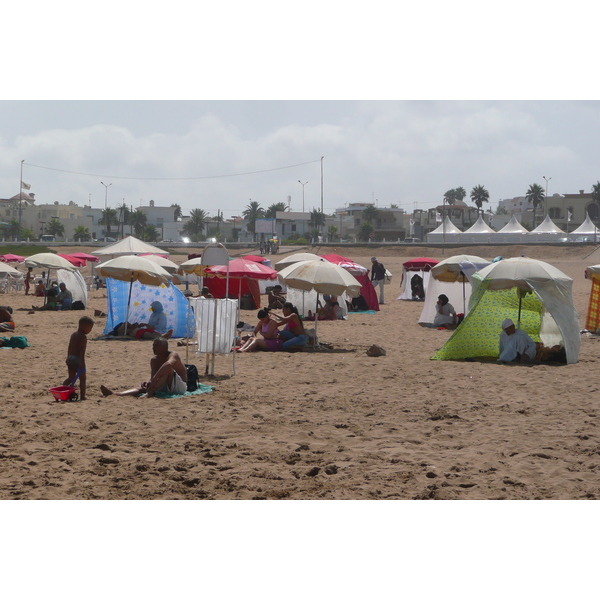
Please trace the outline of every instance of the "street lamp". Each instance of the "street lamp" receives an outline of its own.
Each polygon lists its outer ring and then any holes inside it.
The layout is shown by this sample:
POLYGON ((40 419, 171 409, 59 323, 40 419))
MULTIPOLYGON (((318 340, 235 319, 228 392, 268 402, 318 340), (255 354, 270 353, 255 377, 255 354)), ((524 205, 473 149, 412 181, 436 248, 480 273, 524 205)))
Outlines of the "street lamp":
POLYGON ((546 178, 544 175, 543 178, 546 182, 545 201, 545 207, 546 217, 548 213, 547 208, 547 203, 548 187, 548 183, 552 178, 553 177, 546 178))
POLYGON ((107 209, 107 190, 110 185, 112 185, 112 183, 106 184, 105 185, 102 181, 101 183, 105 188, 105 212, 107 209))
POLYGON ((299 182, 302 186, 303 191, 302 194, 302 211, 304 214, 304 198, 305 200, 304 191, 304 187, 308 182, 309 181, 305 182, 304 183, 299 180, 298 179, 298 184, 299 182))

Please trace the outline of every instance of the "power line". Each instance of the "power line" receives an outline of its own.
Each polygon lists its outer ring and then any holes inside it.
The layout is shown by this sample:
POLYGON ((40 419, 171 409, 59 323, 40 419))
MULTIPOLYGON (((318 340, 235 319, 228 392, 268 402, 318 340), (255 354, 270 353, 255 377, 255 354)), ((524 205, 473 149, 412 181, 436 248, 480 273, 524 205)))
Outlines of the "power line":
POLYGON ((24 164, 31 167, 72 174, 111 179, 133 180, 146 181, 181 181, 236 177, 269 172, 280 170, 288 169, 315 163, 320 162, 320 159, 302 163, 281 167, 249 172, 221 175, 190 177, 171 178, 163 177, 128 177, 100 174, 77 172, 67 170, 48 167, 24 162, 24 164))

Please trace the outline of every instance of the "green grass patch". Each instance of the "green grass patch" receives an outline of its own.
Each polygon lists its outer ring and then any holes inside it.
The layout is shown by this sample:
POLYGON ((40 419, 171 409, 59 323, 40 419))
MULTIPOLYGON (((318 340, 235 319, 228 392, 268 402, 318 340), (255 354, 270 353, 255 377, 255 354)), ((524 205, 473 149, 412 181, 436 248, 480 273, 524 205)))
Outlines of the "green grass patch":
POLYGON ((39 253, 48 253, 46 252, 57 253, 53 250, 52 250, 46 246, 33 245, 23 244, 24 245, 16 244, 12 244, 10 245, 0 245, 0 255, 9 254, 13 254, 27 257, 39 253))

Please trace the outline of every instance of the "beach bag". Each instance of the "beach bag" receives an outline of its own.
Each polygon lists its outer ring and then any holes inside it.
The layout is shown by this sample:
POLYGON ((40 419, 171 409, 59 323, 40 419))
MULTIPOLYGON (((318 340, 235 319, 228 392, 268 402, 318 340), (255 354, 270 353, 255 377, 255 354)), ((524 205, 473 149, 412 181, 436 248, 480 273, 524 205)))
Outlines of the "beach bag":
POLYGON ((74 302, 73 302, 71 306, 71 310, 83 310, 86 308, 85 307, 82 301, 78 300, 74 302))
POLYGON ((187 391, 190 392, 197 391, 198 387, 199 374, 196 366, 192 364, 186 364, 187 380, 187 391))

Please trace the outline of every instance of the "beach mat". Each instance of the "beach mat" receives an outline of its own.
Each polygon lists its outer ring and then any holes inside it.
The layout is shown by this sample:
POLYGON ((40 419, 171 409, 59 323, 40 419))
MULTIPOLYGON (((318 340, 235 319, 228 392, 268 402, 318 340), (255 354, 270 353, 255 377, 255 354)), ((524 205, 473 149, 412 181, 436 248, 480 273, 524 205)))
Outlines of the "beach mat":
POLYGON ((205 385, 198 382, 198 388, 197 390, 180 395, 171 395, 157 392, 155 397, 169 399, 179 398, 183 398, 197 395, 210 392, 214 389, 212 386, 205 385))

